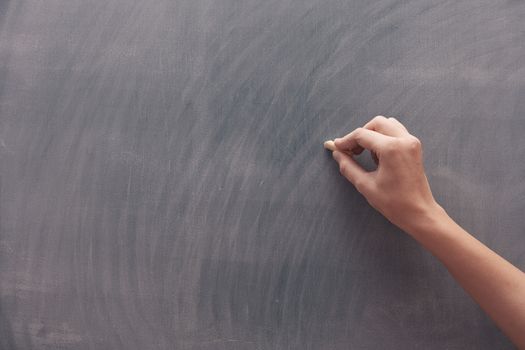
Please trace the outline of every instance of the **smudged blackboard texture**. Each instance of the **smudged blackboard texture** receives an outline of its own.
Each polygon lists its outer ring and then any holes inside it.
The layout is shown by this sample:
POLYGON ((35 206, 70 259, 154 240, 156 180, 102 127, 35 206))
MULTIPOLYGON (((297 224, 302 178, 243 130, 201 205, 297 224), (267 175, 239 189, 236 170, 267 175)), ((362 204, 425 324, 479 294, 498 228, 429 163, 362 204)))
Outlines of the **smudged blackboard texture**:
POLYGON ((362 197, 340 176, 333 160, 322 148, 323 140, 341 135, 380 113, 397 116, 424 141, 427 171, 436 197, 463 226, 519 267, 525 268, 525 181, 525 33, 523 1, 349 0, 21 0, 0 2, 0 344, 2 349, 505 349, 513 346, 458 286, 436 260, 370 208, 362 197))

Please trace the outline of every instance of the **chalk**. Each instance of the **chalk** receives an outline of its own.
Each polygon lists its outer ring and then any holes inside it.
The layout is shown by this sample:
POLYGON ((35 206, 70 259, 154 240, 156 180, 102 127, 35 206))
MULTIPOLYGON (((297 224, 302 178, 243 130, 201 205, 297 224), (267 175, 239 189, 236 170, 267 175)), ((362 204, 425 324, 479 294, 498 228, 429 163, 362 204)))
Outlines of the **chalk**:
POLYGON ((352 152, 347 150, 341 150, 337 148, 333 140, 328 140, 324 142, 324 148, 331 151, 336 151, 336 150, 346 154, 350 156, 353 156, 352 152))
POLYGON ((328 140, 324 142, 324 148, 330 150, 330 151, 334 151, 338 149, 337 148, 333 140, 328 140))

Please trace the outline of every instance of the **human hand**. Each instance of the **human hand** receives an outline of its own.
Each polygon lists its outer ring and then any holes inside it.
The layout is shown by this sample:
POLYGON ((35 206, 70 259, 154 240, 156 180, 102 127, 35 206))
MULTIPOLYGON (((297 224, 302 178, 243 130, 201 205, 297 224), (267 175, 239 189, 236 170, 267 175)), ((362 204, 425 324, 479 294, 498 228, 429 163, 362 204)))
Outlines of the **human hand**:
POLYGON ((333 157, 338 162, 341 172, 365 197, 369 203, 393 223, 411 235, 441 261, 460 284, 493 319, 520 349, 525 349, 525 304, 522 299, 525 292, 525 274, 472 236, 451 219, 433 198, 423 167, 421 142, 410 134, 400 122, 393 118, 378 117, 373 119, 363 127, 356 129, 344 137, 325 142, 325 147, 333 151, 333 157), (376 170, 367 172, 352 157, 366 149, 370 150, 378 166, 376 170))
POLYGON ((325 147, 333 151, 333 158, 338 162, 341 174, 348 179, 373 207, 385 216, 389 221, 411 234, 416 227, 424 222, 439 206, 434 199, 424 170, 422 158, 422 146, 419 139, 409 133, 405 127, 394 118, 387 118, 379 116, 374 118, 361 128, 356 129, 344 137, 325 142, 325 147), (370 150, 378 166, 376 170, 367 172, 354 160, 353 156, 361 153, 365 149, 370 150))

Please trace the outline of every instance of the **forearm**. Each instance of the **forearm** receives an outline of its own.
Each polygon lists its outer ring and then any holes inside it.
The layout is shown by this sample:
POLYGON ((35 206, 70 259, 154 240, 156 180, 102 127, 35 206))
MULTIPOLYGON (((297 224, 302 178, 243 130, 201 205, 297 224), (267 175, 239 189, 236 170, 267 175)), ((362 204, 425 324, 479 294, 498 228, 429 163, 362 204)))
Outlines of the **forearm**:
POLYGON ((443 263, 458 282, 477 302, 482 308, 514 342, 519 347, 525 349, 525 274, 477 240, 452 220, 441 207, 436 206, 425 217, 420 219, 415 225, 407 230, 411 235, 443 263))

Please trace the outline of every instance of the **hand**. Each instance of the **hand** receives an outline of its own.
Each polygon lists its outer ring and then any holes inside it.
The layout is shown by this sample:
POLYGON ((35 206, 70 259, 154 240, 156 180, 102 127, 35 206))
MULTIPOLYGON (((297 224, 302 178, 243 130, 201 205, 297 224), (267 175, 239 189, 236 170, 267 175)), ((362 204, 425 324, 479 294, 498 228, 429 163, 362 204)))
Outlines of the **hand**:
POLYGON ((412 136, 400 122, 393 118, 387 118, 379 116, 344 137, 325 142, 325 147, 333 151, 333 156, 338 163, 342 174, 365 196, 369 203, 392 222, 410 234, 442 262, 461 285, 494 320, 519 348, 525 349, 525 303, 523 297, 525 293, 525 274, 477 240, 452 220, 433 198, 423 167, 421 143, 416 137, 412 136), (376 170, 367 173, 352 157, 366 149, 371 150, 378 165, 376 170))
POLYGON ((382 213, 387 219, 402 229, 410 233, 425 221, 439 206, 434 199, 424 171, 422 157, 422 146, 419 140, 408 132, 404 126, 394 118, 387 118, 379 116, 374 118, 361 128, 356 129, 344 137, 335 139, 332 145, 329 140, 324 146, 333 150, 333 158, 338 162, 341 174, 347 178, 375 209, 382 213), (370 150, 378 166, 376 170, 367 173, 354 159, 353 155, 359 154, 365 149, 370 150))

